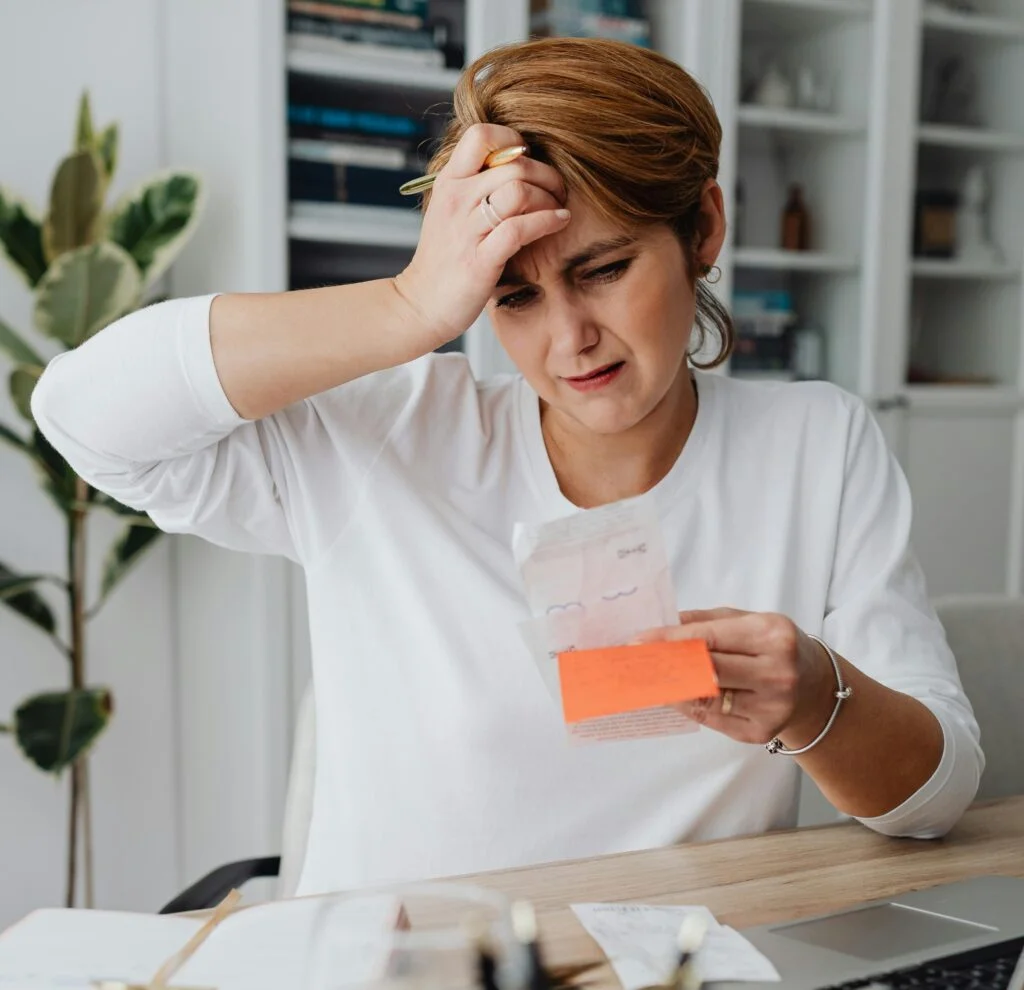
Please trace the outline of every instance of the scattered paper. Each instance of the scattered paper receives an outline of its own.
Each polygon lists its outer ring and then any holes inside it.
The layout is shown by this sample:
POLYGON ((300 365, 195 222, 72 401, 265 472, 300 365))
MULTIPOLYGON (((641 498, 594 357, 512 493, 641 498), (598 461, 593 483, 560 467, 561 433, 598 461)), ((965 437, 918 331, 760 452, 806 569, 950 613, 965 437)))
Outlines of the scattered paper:
POLYGON ((676 937, 684 918, 696 912, 707 922, 708 929, 695 963, 698 976, 703 981, 735 981, 778 982, 781 978, 772 963, 744 937, 732 928, 719 924, 709 910, 702 906, 666 906, 615 903, 573 905, 572 909, 583 926, 601 947, 625 990, 634 990, 664 983, 672 974, 677 954, 676 937))
MULTIPOLYGON (((394 929, 399 912, 395 898, 382 896, 345 902, 312 898, 270 903, 240 910, 225 919, 174 977, 174 985, 235 990, 276 990, 301 984, 316 945, 329 947, 336 965, 345 951, 344 970, 356 984, 377 976, 387 963, 388 940, 370 935, 394 929), (351 931, 366 933, 367 938, 336 937, 345 930, 350 907, 351 931)), ((35 911, 0 936, 0 988, 14 990, 91 990, 94 979, 147 984, 163 962, 181 948, 203 924, 203 919, 100 911, 48 909, 35 911)))
MULTIPOLYGON (((658 516, 650 499, 639 497, 536 525, 516 524, 513 536, 513 551, 523 579, 532 618, 519 628, 559 712, 564 710, 558 660, 559 654, 624 645, 646 630, 680 623, 658 516)), ((589 742, 641 738, 696 730, 698 725, 672 706, 657 706, 589 719, 566 726, 572 739, 589 742)))

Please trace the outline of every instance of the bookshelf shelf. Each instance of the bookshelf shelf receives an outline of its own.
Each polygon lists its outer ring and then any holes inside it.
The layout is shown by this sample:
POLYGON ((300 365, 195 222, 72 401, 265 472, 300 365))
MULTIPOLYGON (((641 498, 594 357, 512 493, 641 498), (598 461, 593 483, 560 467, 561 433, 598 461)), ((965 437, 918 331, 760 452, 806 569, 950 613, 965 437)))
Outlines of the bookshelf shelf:
MULTIPOLYGON (((1020 595, 1024 577, 1024 277, 1007 269, 984 272, 951 262, 910 258, 916 183, 934 180, 955 190, 976 159, 989 170, 990 234, 1009 260, 1024 258, 1024 156, 1020 76, 1024 69, 1020 0, 992 0, 984 6, 1005 16, 935 12, 909 0, 646 0, 657 47, 692 71, 714 98, 724 131, 720 176, 730 222, 743 229, 743 245, 773 245, 789 182, 804 184, 820 255, 745 247, 723 254, 721 283, 712 289, 727 306, 736 291, 790 291, 799 314, 823 335, 826 377, 860 396, 907 396, 908 403, 878 408, 877 418, 906 474, 914 504, 912 543, 919 552, 931 594, 990 592, 1020 595), (740 102, 762 69, 758 60, 744 73, 742 62, 759 48, 768 57, 776 51, 787 76, 804 64, 820 67, 834 90, 833 106, 841 119, 863 123, 863 135, 833 122, 799 128, 790 116, 759 118, 740 102), (919 125, 925 46, 968 53, 979 71, 978 110, 991 131, 919 125), (910 366, 953 377, 991 377, 996 385, 905 384, 910 366), (739 179, 744 193, 741 225, 735 205, 739 179), (794 132, 789 140, 777 140, 771 130, 794 132)), ((206 174, 218 215, 207 219, 171 274, 174 295, 198 295, 235 288, 272 292, 288 288, 292 261, 300 254, 319 263, 309 280, 353 277, 416 247, 419 221, 413 212, 287 202, 287 81, 342 92, 352 83, 378 88, 388 111, 398 99, 431 104, 444 99, 458 79, 455 72, 386 66, 289 48, 282 0, 177 0, 162 6, 166 83, 160 88, 166 157, 206 174), (197 58, 196 38, 227 58, 197 58)), ((466 59, 528 36, 529 0, 465 0, 466 59)), ((474 374, 488 376, 508 369, 484 321, 464 336, 474 374)), ((209 572, 203 590, 229 586, 237 564, 209 572)), ((295 685, 303 685, 309 675, 296 647, 295 685)), ((289 578, 297 615, 301 615, 300 578, 289 578)))
POLYGON ((399 65, 389 61, 385 62, 336 55, 303 49, 289 39, 286 55, 286 66, 290 71, 307 75, 340 79, 399 88, 410 88, 441 93, 447 93, 453 90, 460 74, 457 70, 399 65))
POLYGON ((792 33, 801 34, 826 28, 851 19, 868 19, 873 10, 870 0, 745 0, 745 29, 753 33, 792 33))
POLYGON ((741 127, 766 129, 775 131, 829 135, 854 135, 863 134, 866 129, 864 124, 854 119, 835 114, 804 110, 786 109, 777 109, 747 104, 740 106, 737 113, 737 121, 741 127))
POLYGON ((912 408, 923 410, 931 408, 939 410, 962 409, 1009 409, 1024 408, 1024 392, 1017 388, 997 385, 938 384, 913 384, 905 386, 905 392, 912 408))
POLYGON ((1017 18, 1002 17, 973 13, 960 12, 936 6, 925 6, 922 16, 922 22, 927 31, 958 34, 972 37, 990 39, 994 41, 1013 42, 1024 40, 1024 20, 1017 18))
POLYGON ((1018 152, 1024 150, 1024 134, 941 124, 919 124, 918 129, 918 140, 920 144, 957 149, 998 152, 1018 152))
POLYGON ((801 251, 790 251, 768 248, 745 247, 735 250, 733 258, 735 266, 740 269, 791 272, 824 273, 852 273, 857 271, 859 266, 855 259, 823 252, 801 251))
POLYGON ((911 271, 914 277, 922 279, 979 280, 1001 281, 1019 279, 1022 274, 1021 269, 1006 265, 988 266, 955 260, 914 258, 911 264, 911 271))
POLYGON ((419 238, 420 220, 417 212, 386 208, 344 204, 293 202, 290 207, 287 232, 292 239, 344 244, 414 249, 419 238))

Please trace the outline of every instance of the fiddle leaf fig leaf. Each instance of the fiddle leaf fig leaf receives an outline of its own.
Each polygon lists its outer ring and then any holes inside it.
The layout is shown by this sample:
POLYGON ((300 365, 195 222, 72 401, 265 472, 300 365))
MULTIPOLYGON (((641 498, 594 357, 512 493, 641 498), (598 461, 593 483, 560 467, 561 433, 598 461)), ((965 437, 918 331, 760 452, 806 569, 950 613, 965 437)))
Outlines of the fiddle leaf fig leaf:
POLYGON ((55 618, 50 608, 40 595, 34 590, 34 585, 41 580, 41 575, 24 575, 15 573, 0 561, 0 602, 49 634, 54 634, 56 627, 55 618))
POLYGON ((30 288, 34 288, 47 270, 48 264, 43 248, 42 222, 27 204, 0 187, 0 249, 13 268, 30 288))
POLYGON ((95 238, 107 187, 106 174, 98 154, 91 148, 73 153, 64 159, 58 168, 51 187, 50 211, 43 225, 43 245, 46 258, 51 262, 66 252, 92 243, 95 238))
POLYGON ((87 90, 82 93, 80 100, 76 127, 75 149, 79 151, 88 150, 94 148, 95 138, 89 95, 87 90))
POLYGON ((111 691, 104 688, 88 688, 75 690, 38 694, 26 700, 15 712, 15 733, 20 748, 27 758, 43 771, 58 775, 90 749, 109 723, 113 708, 111 691))
POLYGON ((96 149, 102 161, 108 183, 112 178, 116 170, 119 159, 119 126, 115 123, 105 128, 98 136, 96 140, 96 149))
POLYGON ((1 440, 23 453, 32 454, 32 447, 26 440, 7 427, 0 423, 0 440, 1 440))
POLYGON ((5 352, 12 362, 16 364, 24 364, 38 366, 43 366, 46 362, 20 335, 0 319, 0 352, 5 352))
POLYGON ((115 206, 108 223, 108 235, 112 241, 122 246, 134 259, 144 276, 146 286, 150 286, 168 269, 191 236, 201 214, 201 185, 197 176, 186 172, 169 172, 152 179, 125 197, 115 206))
POLYGON ((42 367, 30 365, 20 365, 11 371, 9 382, 9 389, 12 401, 20 415, 28 422, 34 422, 30 402, 32 393, 43 371, 42 367))
POLYGON ((130 507, 118 501, 112 497, 96 489, 92 489, 92 504, 98 507, 132 522, 137 525, 155 527, 155 525, 146 514, 130 507))
POLYGON ((145 524, 131 523, 111 548, 105 560, 102 575, 100 604, 107 597, 117 584, 140 559, 143 554, 162 534, 152 523, 145 524))
POLYGON ((74 348, 137 305, 142 290, 141 275, 137 266, 128 253, 116 244, 102 242, 65 253, 51 266, 38 287, 34 314, 36 326, 40 332, 61 342, 68 348, 74 348))
POLYGON ((30 449, 33 456, 45 490, 60 510, 68 514, 74 508, 76 499, 76 475, 73 470, 39 430, 34 429, 30 449))

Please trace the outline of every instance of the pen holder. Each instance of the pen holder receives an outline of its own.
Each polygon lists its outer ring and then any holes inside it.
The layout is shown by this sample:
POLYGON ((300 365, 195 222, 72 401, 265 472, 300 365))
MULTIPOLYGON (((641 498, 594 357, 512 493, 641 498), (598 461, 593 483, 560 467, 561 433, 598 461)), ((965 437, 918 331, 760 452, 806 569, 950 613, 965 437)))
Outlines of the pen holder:
POLYGON ((304 986, 311 990, 417 990, 444 986, 448 990, 526 990, 529 962, 525 948, 514 936, 509 901, 497 892, 469 885, 442 883, 425 883, 324 898, 323 908, 314 925, 304 986), (382 902, 390 903, 395 922, 390 928, 380 924, 382 902))

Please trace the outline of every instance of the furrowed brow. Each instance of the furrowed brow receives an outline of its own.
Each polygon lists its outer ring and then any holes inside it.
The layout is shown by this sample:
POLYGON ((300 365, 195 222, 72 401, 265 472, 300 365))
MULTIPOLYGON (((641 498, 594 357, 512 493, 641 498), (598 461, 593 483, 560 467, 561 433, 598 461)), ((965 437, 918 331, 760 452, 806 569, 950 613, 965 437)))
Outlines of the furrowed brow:
MULTIPOLYGON (((612 238, 596 241, 565 260, 562 270, 564 275, 570 275, 577 269, 595 260, 601 256, 629 246, 636 242, 636 237, 626 234, 612 238)), ((497 287, 514 286, 522 286, 530 284, 528 279, 507 264, 497 283, 497 287)))

